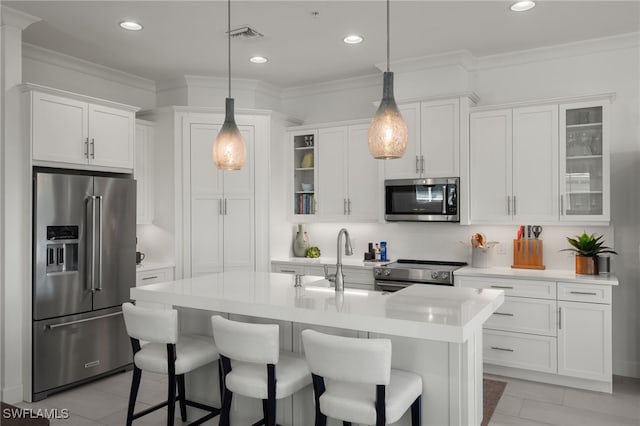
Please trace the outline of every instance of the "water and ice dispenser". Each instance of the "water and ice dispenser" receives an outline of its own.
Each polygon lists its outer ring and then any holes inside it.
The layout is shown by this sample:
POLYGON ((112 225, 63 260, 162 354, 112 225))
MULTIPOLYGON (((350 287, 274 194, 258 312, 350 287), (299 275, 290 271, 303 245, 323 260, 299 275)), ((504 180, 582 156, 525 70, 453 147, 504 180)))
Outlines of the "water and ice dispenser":
POLYGON ((47 226, 46 264, 46 274, 60 272, 69 272, 78 270, 78 226, 47 226))

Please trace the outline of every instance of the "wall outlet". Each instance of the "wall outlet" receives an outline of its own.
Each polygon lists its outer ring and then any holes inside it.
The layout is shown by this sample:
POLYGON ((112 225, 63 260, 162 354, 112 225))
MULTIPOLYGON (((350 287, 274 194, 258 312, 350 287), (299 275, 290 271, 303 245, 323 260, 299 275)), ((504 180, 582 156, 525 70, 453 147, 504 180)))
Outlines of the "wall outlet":
POLYGON ((498 255, 499 255, 503 256, 507 254, 505 245, 503 243, 497 243, 495 247, 497 256, 498 255))

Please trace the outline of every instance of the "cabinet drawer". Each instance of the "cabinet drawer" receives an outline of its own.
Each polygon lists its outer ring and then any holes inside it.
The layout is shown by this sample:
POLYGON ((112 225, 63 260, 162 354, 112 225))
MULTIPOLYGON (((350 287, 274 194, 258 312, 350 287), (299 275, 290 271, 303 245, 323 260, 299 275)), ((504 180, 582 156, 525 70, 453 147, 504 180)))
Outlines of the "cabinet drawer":
POLYGON ((493 364, 516 368, 552 373, 557 373, 557 341, 555 337, 528 335, 523 335, 499 331, 485 330, 483 336, 483 354, 485 363, 493 364))
POLYGON ((354 268, 348 267, 344 267, 343 269, 345 276, 345 283, 362 284, 369 285, 373 286, 374 282, 373 270, 371 269, 354 268))
POLYGON ((162 269, 157 269, 141 271, 136 271, 136 286, 141 286, 161 282, 170 281, 174 279, 173 272, 173 268, 160 268, 162 269))
POLYGON ((611 286, 605 285, 595 285, 575 283, 568 283, 558 282, 558 300, 585 302, 607 304, 611 304, 611 286))
POLYGON ((556 301, 540 299, 511 297, 505 297, 505 302, 486 322, 484 326, 487 329, 518 332, 551 336, 556 336, 556 301))
POLYGON ((307 265, 305 269, 306 276, 307 275, 311 275, 315 276, 324 277, 324 269, 323 265, 307 265))
POLYGON ((305 269, 304 265, 298 265, 282 263, 272 263, 271 268, 273 272, 281 273, 298 274, 305 274, 305 269))
POLYGON ((551 281, 543 281, 516 279, 486 278, 467 277, 459 277, 456 281, 463 287, 500 289, 505 291, 505 296, 527 297, 545 299, 556 299, 556 283, 551 281))

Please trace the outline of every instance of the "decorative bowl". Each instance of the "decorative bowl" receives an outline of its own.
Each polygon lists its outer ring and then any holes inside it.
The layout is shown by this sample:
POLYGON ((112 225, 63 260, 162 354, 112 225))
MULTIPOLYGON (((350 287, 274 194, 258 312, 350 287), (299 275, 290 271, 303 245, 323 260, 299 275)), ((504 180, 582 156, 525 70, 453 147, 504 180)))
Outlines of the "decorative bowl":
POLYGON ((303 191, 312 191, 313 189, 313 184, 306 183, 302 183, 301 186, 303 191))

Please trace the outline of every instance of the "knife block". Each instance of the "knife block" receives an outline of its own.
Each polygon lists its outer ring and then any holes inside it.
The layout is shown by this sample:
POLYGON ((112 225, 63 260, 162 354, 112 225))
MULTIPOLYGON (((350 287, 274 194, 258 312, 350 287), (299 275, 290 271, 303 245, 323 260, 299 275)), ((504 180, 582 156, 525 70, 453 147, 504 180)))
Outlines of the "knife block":
POLYGON ((543 241, 540 239, 521 239, 519 240, 513 240, 513 261, 512 268, 523 269, 537 269, 541 270, 546 268, 543 264, 543 241))

